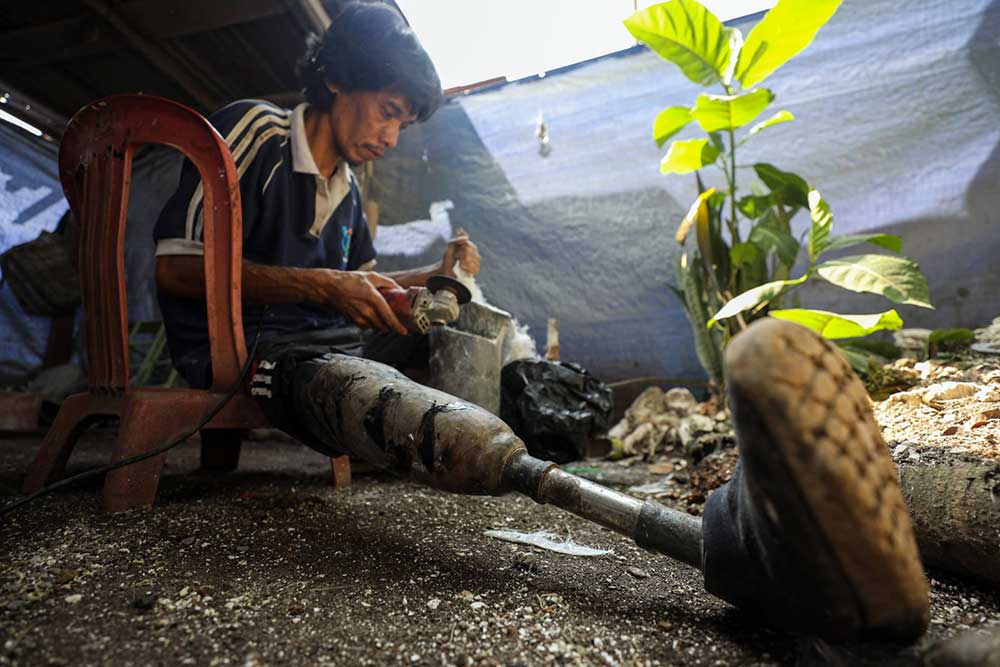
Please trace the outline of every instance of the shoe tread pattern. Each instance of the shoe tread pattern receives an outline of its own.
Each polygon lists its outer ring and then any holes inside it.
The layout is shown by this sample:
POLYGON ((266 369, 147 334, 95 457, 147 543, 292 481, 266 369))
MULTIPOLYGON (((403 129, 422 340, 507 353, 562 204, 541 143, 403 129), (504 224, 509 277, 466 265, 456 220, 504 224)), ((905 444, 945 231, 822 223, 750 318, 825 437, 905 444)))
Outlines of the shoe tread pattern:
POLYGON ((775 446, 781 447, 791 472, 859 598, 867 628, 885 630, 904 637, 922 633, 928 621, 928 589, 894 463, 874 417, 868 393, 844 356, 834 345, 802 326, 770 318, 758 322, 732 341, 726 356, 733 396, 756 403, 755 410, 764 417, 775 446), (844 497, 856 498, 858 502, 843 502, 844 497))

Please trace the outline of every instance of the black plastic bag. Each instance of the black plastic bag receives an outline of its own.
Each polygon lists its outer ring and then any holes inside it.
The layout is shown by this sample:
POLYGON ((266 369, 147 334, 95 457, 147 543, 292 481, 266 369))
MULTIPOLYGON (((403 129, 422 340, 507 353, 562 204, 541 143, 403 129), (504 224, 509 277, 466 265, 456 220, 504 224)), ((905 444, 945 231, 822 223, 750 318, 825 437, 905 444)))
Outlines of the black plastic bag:
POLYGON ((535 359, 526 359, 509 363, 503 368, 501 378, 501 417, 525 443, 530 454, 541 459, 561 463, 578 460, 585 456, 588 435, 606 432, 610 426, 612 410, 612 394, 610 388, 576 364, 535 359))

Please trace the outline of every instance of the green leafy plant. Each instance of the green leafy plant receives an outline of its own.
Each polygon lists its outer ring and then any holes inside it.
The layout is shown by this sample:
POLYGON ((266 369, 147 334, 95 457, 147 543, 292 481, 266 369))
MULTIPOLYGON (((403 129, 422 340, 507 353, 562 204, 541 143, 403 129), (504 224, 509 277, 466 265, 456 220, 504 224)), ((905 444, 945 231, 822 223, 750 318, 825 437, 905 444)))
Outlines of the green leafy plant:
POLYGON ((851 315, 783 306, 790 292, 810 280, 820 279, 851 291, 879 294, 893 302, 931 308, 926 280, 915 262, 900 255, 903 240, 891 234, 833 235, 833 215, 827 202, 804 178, 765 162, 745 166, 737 162, 737 150, 769 128, 795 120, 792 113, 783 109, 759 120, 775 100, 775 93, 759 85, 812 42, 817 32, 834 14, 842 0, 780 0, 744 38, 737 28, 726 27, 696 0, 671 0, 634 13, 624 24, 635 37, 678 68, 690 80, 704 87, 718 86, 722 94, 701 93, 691 106, 670 106, 655 116, 652 136, 660 148, 693 122, 708 135, 701 138, 673 140, 659 166, 662 174, 695 174, 699 195, 677 229, 676 240, 682 247, 693 231, 696 247, 679 255, 675 266, 676 292, 691 323, 699 359, 716 386, 722 388, 722 351, 731 337, 753 320, 768 315, 804 324, 830 338, 857 338, 877 331, 899 329, 903 321, 894 309, 875 314, 851 315), (867 243, 894 254, 870 253, 828 259, 828 253, 867 243), (723 173, 725 189, 705 188, 699 170, 715 166, 723 173), (792 232, 792 221, 799 212, 809 215, 809 230, 798 238, 792 232), (741 175, 752 171, 757 178, 749 190, 740 188, 741 175), (802 255, 806 267, 799 277, 791 276, 802 255))

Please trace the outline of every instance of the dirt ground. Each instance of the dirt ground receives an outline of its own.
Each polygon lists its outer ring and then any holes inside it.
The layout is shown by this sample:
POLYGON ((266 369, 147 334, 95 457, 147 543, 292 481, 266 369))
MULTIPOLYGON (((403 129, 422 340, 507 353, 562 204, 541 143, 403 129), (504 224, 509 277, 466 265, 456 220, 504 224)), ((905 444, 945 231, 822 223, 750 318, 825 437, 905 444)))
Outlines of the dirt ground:
MULTIPOLYGON (((932 624, 928 635, 915 648, 868 644, 834 648, 820 642, 768 630, 703 591, 698 571, 638 549, 624 538, 523 497, 479 498, 444 494, 381 476, 359 475, 350 489, 331 488, 327 459, 286 440, 247 442, 238 472, 216 477, 198 471, 198 447, 185 444, 170 454, 156 508, 111 515, 99 511, 99 486, 94 482, 50 496, 0 522, 0 665, 531 665, 917 665, 928 647, 963 630, 1000 627, 1000 595, 987 589, 932 573, 932 624), (491 539, 482 532, 492 528, 553 531, 585 545, 612 550, 614 554, 588 558, 567 556, 491 539)), ((697 510, 706 485, 718 484, 733 462, 732 450, 711 454, 672 481, 669 492, 656 495, 667 505, 697 510)), ((12 499, 39 439, 0 439, 0 500, 12 499)), ((638 460, 632 465, 587 462, 590 476, 621 488, 662 479, 638 460)), ((108 460, 109 434, 95 433, 84 439, 70 463, 72 473, 108 460)))

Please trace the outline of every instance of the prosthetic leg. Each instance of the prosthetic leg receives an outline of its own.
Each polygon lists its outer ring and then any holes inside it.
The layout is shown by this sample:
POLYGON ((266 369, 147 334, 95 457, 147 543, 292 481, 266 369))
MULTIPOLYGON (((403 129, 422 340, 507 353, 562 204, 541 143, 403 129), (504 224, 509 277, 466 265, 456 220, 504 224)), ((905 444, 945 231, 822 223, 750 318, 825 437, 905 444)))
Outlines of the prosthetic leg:
POLYGON ((805 328, 777 320, 764 320, 734 339, 727 356, 733 409, 742 462, 735 479, 710 497, 703 519, 633 498, 561 471, 556 465, 533 458, 504 422, 483 409, 410 381, 392 367, 335 353, 291 364, 279 361, 285 421, 323 445, 441 490, 469 494, 524 493, 538 502, 552 504, 632 538, 640 546, 704 570, 709 592, 762 615, 773 624, 842 640, 872 631, 905 641, 920 637, 928 622, 928 593, 894 468, 858 378, 835 348, 805 328))

